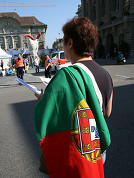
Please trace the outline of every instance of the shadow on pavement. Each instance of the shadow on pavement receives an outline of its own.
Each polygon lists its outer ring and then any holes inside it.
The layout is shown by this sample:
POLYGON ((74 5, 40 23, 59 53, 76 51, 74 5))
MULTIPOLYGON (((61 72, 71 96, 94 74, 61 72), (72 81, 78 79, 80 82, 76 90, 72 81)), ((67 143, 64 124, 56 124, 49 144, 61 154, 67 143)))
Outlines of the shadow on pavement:
POLYGON ((38 73, 33 72, 35 73, 30 73, 34 76, 45 76, 45 75, 44 71, 41 71, 38 73))
POLYGON ((5 88, 14 87, 18 87, 18 84, 8 84, 10 85, 6 84, 2 85, 0 83, 0 89, 5 88))
POLYGON ((130 178, 134 177, 133 165, 134 153, 134 102, 134 84, 130 85, 128 85, 114 88, 114 92, 113 111, 111 117, 107 120, 107 124, 108 124, 110 130, 112 143, 110 147, 107 152, 107 159, 104 167, 105 169, 105 177, 108 178, 130 178))
POLYGON ((12 104, 12 108, 13 108, 16 114, 16 122, 20 128, 21 134, 23 134, 24 138, 26 139, 26 143, 28 143, 28 145, 29 149, 33 152, 35 157, 39 160, 40 159, 41 151, 38 140, 37 139, 35 130, 34 119, 34 109, 37 103, 37 101, 27 101, 29 102, 24 102, 12 104))
MULTIPOLYGON (((41 76, 45 77, 45 72, 43 71, 38 72, 40 73, 30 73, 34 76, 41 76)), ((52 71, 52 75, 56 74, 54 73, 56 72, 52 71)))

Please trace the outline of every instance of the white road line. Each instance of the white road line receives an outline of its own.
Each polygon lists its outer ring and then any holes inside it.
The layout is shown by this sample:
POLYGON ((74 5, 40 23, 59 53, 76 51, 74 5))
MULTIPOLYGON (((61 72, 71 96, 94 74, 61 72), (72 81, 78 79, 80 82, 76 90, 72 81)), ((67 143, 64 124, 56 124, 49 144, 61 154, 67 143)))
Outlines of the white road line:
POLYGON ((132 78, 130 77, 129 77, 121 75, 114 75, 117 76, 125 78, 132 78))

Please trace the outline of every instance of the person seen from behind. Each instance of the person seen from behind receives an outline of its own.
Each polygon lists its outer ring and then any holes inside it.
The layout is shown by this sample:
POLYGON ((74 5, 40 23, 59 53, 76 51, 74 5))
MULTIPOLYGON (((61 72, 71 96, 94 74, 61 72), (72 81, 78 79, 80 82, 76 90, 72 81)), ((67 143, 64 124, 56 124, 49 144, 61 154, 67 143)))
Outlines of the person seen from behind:
POLYGON ((34 62, 36 73, 39 73, 39 65, 40 61, 38 57, 36 55, 34 61, 34 62))
POLYGON ((53 178, 62 177, 66 178, 70 177, 89 178, 104 178, 104 174, 102 153, 107 149, 110 144, 110 135, 104 118, 108 118, 110 115, 112 110, 113 88, 112 80, 108 72, 93 60, 92 58, 98 42, 98 30, 88 18, 81 18, 75 17, 63 26, 64 42, 64 50, 66 58, 72 62, 72 66, 60 69, 50 82, 44 92, 41 89, 41 95, 35 94, 39 101, 35 109, 34 116, 35 118, 36 134, 43 152, 41 159, 40 171, 50 175, 53 178))

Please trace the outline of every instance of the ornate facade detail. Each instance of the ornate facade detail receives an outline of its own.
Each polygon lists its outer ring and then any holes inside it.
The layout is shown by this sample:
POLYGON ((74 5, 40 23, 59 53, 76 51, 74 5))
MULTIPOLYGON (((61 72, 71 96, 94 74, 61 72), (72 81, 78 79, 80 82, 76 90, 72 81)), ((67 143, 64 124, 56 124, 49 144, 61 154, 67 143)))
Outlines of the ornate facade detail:
POLYGON ((81 0, 81 17, 88 17, 97 27, 98 25, 100 40, 100 45, 104 45, 104 50, 109 52, 110 54, 115 46, 118 50, 121 50, 121 46, 126 45, 126 48, 129 49, 129 57, 127 53, 126 55, 130 58, 134 58, 134 37, 133 33, 134 29, 134 0, 96 0, 98 1, 92 0, 81 0))

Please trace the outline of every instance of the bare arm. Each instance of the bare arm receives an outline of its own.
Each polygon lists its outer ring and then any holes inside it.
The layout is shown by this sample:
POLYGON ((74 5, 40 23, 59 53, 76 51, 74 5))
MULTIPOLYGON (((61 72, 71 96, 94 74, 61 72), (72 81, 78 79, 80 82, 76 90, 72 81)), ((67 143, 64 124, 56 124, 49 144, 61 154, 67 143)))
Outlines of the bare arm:
POLYGON ((52 64, 50 63, 48 63, 46 67, 47 68, 52 64))
POLYGON ((113 96, 113 92, 112 90, 111 96, 107 104, 107 107, 106 108, 104 117, 107 118, 110 116, 112 110, 112 106, 113 96))
POLYGON ((41 94, 39 94, 35 93, 35 97, 36 95, 38 102, 42 97, 44 93, 42 88, 41 90, 41 94))

